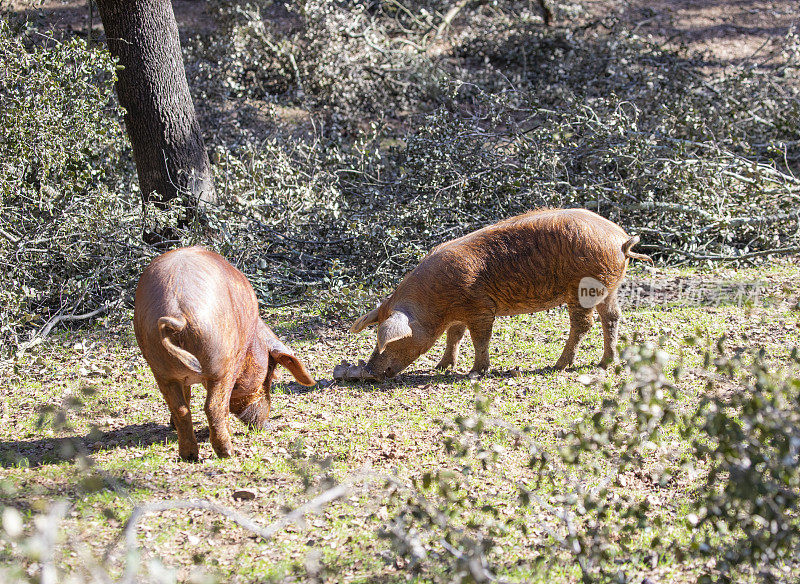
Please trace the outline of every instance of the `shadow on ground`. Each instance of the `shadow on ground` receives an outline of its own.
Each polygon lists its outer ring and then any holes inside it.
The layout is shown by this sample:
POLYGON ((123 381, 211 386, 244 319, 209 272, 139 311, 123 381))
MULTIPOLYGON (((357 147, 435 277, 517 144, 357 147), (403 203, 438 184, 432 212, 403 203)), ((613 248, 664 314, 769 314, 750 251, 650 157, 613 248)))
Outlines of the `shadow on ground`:
MULTIPOLYGON (((176 442, 177 436, 171 426, 152 423, 134 424, 117 429, 106 431, 93 430, 83 436, 50 437, 31 440, 0 441, 0 467, 35 467, 72 461, 81 454, 89 455, 94 452, 130 447, 146 447, 157 443, 176 442)), ((208 429, 204 428, 196 432, 199 441, 208 441, 208 429)))
MULTIPOLYGON (((424 386, 441 383, 449 383, 473 380, 477 382, 488 379, 508 379, 526 377, 532 377, 551 374, 558 371, 553 365, 533 369, 522 369, 517 367, 506 370, 491 369, 488 373, 476 376, 466 373, 460 373, 451 371, 443 372, 439 371, 428 373, 415 371, 410 373, 402 373, 391 379, 381 381, 369 380, 319 380, 318 382, 324 388, 335 384, 343 386, 370 386, 373 390, 386 391, 395 386, 424 386)), ((590 372, 599 367, 594 363, 585 363, 569 367, 564 371, 571 372, 590 372)), ((287 393, 300 393, 303 391, 292 391, 290 387, 287 393)), ((299 384, 297 388, 308 390, 314 388, 303 388, 299 384)))

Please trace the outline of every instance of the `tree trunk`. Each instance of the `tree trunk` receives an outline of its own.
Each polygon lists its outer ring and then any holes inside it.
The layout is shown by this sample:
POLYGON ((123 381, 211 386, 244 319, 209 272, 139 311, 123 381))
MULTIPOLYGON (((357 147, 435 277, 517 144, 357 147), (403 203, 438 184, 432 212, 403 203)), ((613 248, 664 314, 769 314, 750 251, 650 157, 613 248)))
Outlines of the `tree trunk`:
POLYGON ((181 196, 188 215, 192 214, 199 201, 212 202, 215 196, 209 161, 191 98, 182 59, 177 23, 169 0, 97 0, 109 50, 123 68, 118 72, 117 91, 120 103, 125 109, 125 124, 132 145, 143 202, 152 201, 160 205, 181 196))

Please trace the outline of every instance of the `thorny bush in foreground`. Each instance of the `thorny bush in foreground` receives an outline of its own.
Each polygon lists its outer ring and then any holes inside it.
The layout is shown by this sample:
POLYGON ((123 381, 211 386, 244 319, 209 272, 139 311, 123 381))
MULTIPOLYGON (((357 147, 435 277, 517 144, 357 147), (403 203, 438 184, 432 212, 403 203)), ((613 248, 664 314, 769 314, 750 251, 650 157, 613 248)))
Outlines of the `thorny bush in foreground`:
MULTIPOLYGON (((446 574, 445 580, 467 582, 501 581, 505 555, 492 553, 500 536, 530 547, 514 552, 528 563, 533 574, 545 572, 574 561, 584 582, 635 582, 667 556, 682 562, 702 558, 700 582, 732 582, 755 571, 761 581, 781 581, 784 562, 791 563, 800 551, 800 520, 796 511, 800 488, 800 379, 795 368, 791 375, 772 370, 763 353, 730 355, 721 338, 714 349, 706 349, 707 396, 693 412, 680 412, 678 390, 673 379, 680 379, 680 368, 666 374, 667 353, 651 344, 629 346, 622 355, 631 379, 557 438, 558 447, 548 449, 537 444, 531 428, 517 428, 488 415, 492 404, 478 396, 475 415, 443 424, 450 431, 444 445, 451 458, 416 480, 412 488, 395 491, 400 510, 382 533, 412 569, 433 575, 446 574), (493 483, 488 490, 481 473, 510 463, 497 457, 505 451, 503 435, 528 452, 527 477, 505 467, 506 484, 493 483), (685 494, 685 500, 658 502, 658 490, 688 474, 701 477, 697 488, 685 494), (496 494, 514 490, 518 491, 517 509, 508 513, 508 500, 496 494), (631 488, 639 476, 655 487, 655 494, 631 488), (675 514, 682 507, 689 512, 675 514)), ((800 354, 794 348, 791 358, 800 364, 800 354)))

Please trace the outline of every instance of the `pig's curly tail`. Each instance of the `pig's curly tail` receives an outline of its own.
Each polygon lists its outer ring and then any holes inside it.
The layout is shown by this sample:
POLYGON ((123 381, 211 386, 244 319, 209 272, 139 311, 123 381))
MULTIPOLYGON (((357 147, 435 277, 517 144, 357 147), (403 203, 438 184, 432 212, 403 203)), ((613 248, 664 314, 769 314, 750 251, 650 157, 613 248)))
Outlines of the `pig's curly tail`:
POLYGON ((631 252, 630 249, 640 241, 640 237, 636 235, 627 240, 622 246, 622 251, 624 255, 628 258, 638 259, 646 261, 652 264, 654 263, 651 257, 647 255, 631 252))

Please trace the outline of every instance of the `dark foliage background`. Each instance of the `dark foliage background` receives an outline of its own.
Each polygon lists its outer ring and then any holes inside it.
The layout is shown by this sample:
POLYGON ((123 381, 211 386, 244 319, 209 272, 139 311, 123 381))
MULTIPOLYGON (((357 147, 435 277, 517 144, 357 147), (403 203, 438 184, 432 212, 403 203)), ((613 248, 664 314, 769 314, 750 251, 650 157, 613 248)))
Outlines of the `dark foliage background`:
MULTIPOLYGON (((210 229, 187 229, 180 243, 205 243, 227 255, 251 278, 262 301, 270 305, 300 296, 312 287, 325 292, 391 284, 434 245, 504 217, 540 206, 581 206, 593 209, 642 236, 641 249, 664 262, 727 260, 755 261, 768 251, 797 249, 800 182, 797 178, 800 108, 795 79, 800 58, 800 42, 793 31, 784 41, 783 52, 765 66, 748 63, 714 74, 701 59, 658 47, 612 19, 588 21, 571 7, 554 5, 559 26, 544 27, 538 3, 524 1, 451 3, 434 1, 331 2, 312 0, 238 2, 211 0, 215 29, 183 39, 187 73, 215 169, 220 205, 203 210, 210 229)), ((3 82, 0 89, 0 192, 2 196, 0 259, 9 286, 3 288, 2 320, 6 348, 15 349, 63 316, 86 314, 130 298, 137 274, 156 250, 141 246, 139 234, 151 222, 174 222, 177 209, 161 218, 153 209, 140 210, 134 172, 112 89, 114 66, 101 45, 47 35, 7 13, 0 24, 3 82)))

